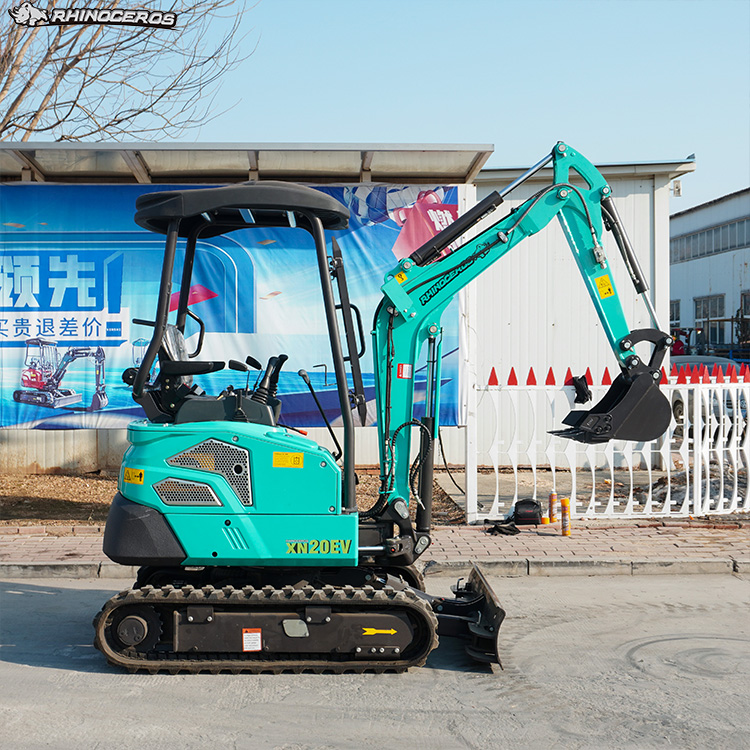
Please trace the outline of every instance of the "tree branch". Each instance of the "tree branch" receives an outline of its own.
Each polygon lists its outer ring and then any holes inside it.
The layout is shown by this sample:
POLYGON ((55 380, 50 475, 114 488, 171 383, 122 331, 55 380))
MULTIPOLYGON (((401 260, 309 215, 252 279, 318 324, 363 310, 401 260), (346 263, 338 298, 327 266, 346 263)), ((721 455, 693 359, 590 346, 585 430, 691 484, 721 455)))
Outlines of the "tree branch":
MULTIPOLYGON (((243 52, 245 5, 227 0, 196 0, 185 7, 173 3, 170 9, 178 13, 179 30, 114 26, 71 26, 23 28, 14 24, 7 28, 6 42, 0 49, 0 140, 17 139, 28 140, 40 133, 59 140, 136 138, 148 135, 158 139, 172 137, 205 122, 212 109, 222 75, 246 60, 254 51, 243 52), (223 29, 217 41, 213 41, 217 28, 223 29), (2 103, 10 102, 3 111, 2 103)), ((157 0, 144 0, 137 7, 164 11, 166 6, 157 0)), ((115 7, 116 2, 98 2, 97 7, 115 7)))

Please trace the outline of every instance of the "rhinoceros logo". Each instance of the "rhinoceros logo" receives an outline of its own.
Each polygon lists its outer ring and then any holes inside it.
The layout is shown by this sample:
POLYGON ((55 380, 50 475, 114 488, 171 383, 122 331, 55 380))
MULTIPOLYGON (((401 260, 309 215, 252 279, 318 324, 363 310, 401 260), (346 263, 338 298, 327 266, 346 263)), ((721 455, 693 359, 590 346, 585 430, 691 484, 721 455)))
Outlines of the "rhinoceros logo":
POLYGON ((34 7, 30 2, 24 2, 19 5, 11 8, 8 12, 15 22, 19 25, 31 27, 46 25, 49 20, 47 12, 45 10, 34 7))

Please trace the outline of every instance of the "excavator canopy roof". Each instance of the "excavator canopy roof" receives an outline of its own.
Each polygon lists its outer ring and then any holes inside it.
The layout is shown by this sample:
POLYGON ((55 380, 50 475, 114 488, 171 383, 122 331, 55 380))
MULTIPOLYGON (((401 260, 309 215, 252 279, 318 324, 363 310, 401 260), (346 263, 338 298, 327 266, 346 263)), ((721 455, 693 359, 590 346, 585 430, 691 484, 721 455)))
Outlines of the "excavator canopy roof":
POLYGON ((252 227, 297 226, 310 229, 309 215, 320 218, 325 230, 344 229, 348 226, 349 210, 330 195, 306 186, 278 181, 265 181, 216 188, 206 188, 150 193, 139 196, 136 200, 135 222, 142 227, 158 233, 166 234, 172 220, 179 220, 179 236, 187 237, 200 228, 200 237, 216 236, 236 229, 252 227))

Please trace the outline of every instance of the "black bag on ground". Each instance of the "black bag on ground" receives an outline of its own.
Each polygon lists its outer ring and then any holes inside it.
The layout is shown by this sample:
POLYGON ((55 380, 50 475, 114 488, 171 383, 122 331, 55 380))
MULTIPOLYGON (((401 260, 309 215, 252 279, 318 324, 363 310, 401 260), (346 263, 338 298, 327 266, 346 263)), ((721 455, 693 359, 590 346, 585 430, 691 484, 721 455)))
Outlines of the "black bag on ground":
POLYGON ((520 531, 512 520, 510 520, 493 523, 485 518, 485 524, 488 525, 485 532, 491 535, 516 535, 520 533, 520 531))
POLYGON ((538 501, 531 499, 521 499, 516 502, 513 515, 513 521, 518 525, 540 525, 542 522, 542 509, 541 505, 538 501))

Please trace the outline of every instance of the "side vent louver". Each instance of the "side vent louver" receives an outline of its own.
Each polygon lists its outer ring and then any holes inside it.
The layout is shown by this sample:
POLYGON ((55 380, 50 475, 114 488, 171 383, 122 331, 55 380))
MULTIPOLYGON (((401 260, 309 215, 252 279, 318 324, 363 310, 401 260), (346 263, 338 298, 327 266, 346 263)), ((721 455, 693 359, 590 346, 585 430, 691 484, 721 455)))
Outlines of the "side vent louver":
POLYGON ((165 505, 178 505, 201 506, 209 505, 221 507, 222 503, 208 484, 173 478, 167 478, 153 485, 155 491, 165 505))
POLYGON ((168 465, 186 468, 218 474, 224 477, 243 506, 252 506, 249 453, 246 449, 214 439, 209 439, 167 459, 168 465))
POLYGON ((224 532, 231 547, 235 550, 248 550, 248 545, 242 533, 239 529, 231 527, 225 527, 224 532))

